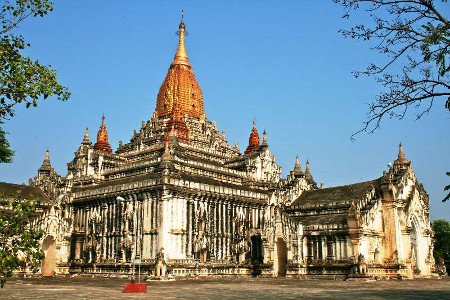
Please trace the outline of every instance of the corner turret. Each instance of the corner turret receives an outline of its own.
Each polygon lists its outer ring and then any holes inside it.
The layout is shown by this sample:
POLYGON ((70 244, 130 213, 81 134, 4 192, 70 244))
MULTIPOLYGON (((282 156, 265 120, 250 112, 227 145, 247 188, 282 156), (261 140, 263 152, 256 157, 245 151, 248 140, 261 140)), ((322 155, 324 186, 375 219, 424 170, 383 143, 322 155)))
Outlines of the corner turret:
POLYGON ((89 146, 93 143, 91 141, 90 142, 89 131, 87 127, 84 133, 83 141, 82 141, 81 145, 85 146, 89 146))
POLYGON ((394 162, 394 172, 399 172, 397 171, 403 170, 407 168, 411 165, 410 161, 407 160, 403 150, 403 147, 401 143, 399 145, 398 156, 396 160, 394 162))
POLYGON ((49 155, 49 150, 47 149, 46 151, 44 160, 41 166, 38 171, 40 173, 38 174, 43 174, 50 175, 51 172, 53 168, 52 168, 49 155))
POLYGON ((94 149, 100 151, 108 153, 112 153, 112 149, 109 143, 108 138, 108 133, 104 122, 105 118, 104 114, 102 117, 102 122, 99 130, 97 136, 97 141, 94 146, 94 149))
MULTIPOLYGON (((294 167, 293 171, 293 175, 296 177, 300 177, 304 176, 304 174, 301 167, 300 160, 299 156, 297 154, 294 167)), ((308 172, 309 170, 309 164, 307 164, 308 168, 308 172)), ((311 176, 310 172, 309 173, 311 176)))
POLYGON ((249 137, 249 143, 245 151, 245 155, 250 154, 258 150, 260 146, 260 139, 258 131, 256 125, 256 120, 254 120, 253 123, 253 125, 251 133, 249 137))
POLYGON ((312 185, 313 187, 317 187, 317 183, 314 180, 310 170, 310 164, 308 159, 306 162, 305 172, 304 176, 308 183, 312 185))

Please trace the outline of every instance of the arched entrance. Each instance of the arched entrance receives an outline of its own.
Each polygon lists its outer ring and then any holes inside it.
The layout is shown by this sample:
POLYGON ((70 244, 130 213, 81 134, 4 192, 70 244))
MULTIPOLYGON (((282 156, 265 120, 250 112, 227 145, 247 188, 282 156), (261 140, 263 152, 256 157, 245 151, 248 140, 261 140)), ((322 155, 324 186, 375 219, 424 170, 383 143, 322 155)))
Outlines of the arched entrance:
POLYGON ((285 241, 281 238, 277 238, 276 245, 276 260, 275 258, 274 266, 275 276, 280 277, 282 277, 286 275, 287 255, 287 246, 285 241))
POLYGON ((42 264, 42 273, 41 271, 42 276, 53 276, 55 275, 56 263, 56 241, 54 237, 52 236, 47 236, 44 240, 42 246, 42 248, 44 252, 44 258, 42 264))
POLYGON ((263 243, 262 239, 260 235, 253 235, 255 236, 251 236, 251 254, 252 274, 253 276, 257 276, 261 274, 261 265, 263 262, 263 243))

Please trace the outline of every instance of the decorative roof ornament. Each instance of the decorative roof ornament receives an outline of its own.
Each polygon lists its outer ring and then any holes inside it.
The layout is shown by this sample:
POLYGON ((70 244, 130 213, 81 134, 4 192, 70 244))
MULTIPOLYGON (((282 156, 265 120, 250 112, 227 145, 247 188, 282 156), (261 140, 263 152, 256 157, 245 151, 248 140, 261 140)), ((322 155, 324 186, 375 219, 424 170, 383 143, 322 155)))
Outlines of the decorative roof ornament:
POLYGON ((308 181, 313 181, 313 178, 311 173, 310 168, 309 160, 306 161, 305 174, 305 179, 308 181))
POLYGON ((49 149, 47 147, 44 160, 40 168, 39 167, 39 172, 45 172, 47 173, 51 171, 52 169, 50 159, 49 153, 49 149))
POLYGON ((399 146, 399 150, 398 157, 395 161, 394 164, 397 165, 405 165, 409 163, 409 161, 407 160, 403 150, 402 144, 400 142, 399 146))
POLYGON ((186 27, 184 21, 184 14, 182 11, 182 18, 179 26, 178 37, 179 35, 178 46, 173 61, 170 66, 165 79, 161 86, 157 96, 156 111, 158 117, 170 116, 173 112, 174 105, 178 104, 181 114, 200 119, 205 118, 203 94, 201 89, 196 79, 191 65, 189 61, 185 45, 186 27))
POLYGON ((164 146, 164 151, 162 156, 162 160, 169 160, 171 159, 171 155, 168 142, 169 141, 165 141, 164 146))
POLYGON ((268 146, 267 135, 266 131, 264 128, 263 135, 263 140, 262 145, 264 146, 268 146))
POLYGON ((83 142, 82 140, 82 145, 86 145, 87 146, 91 145, 90 137, 89 136, 89 132, 88 128, 86 128, 84 133, 83 142))
MULTIPOLYGON (((299 156, 297 154, 296 158, 293 172, 295 176, 303 176, 304 174, 301 167, 300 160, 299 156)), ((309 168, 309 163, 308 166, 309 168)))
POLYGON ((97 141, 94 146, 94 149, 100 151, 108 153, 112 153, 112 149, 109 143, 108 138, 108 133, 104 122, 105 118, 104 114, 102 117, 102 122, 99 130, 97 136, 97 141))
POLYGON ((258 150, 260 146, 260 139, 259 134, 257 130, 256 124, 256 120, 254 118, 253 123, 253 125, 251 133, 249 137, 249 143, 245 151, 245 154, 249 154, 253 152, 258 150))

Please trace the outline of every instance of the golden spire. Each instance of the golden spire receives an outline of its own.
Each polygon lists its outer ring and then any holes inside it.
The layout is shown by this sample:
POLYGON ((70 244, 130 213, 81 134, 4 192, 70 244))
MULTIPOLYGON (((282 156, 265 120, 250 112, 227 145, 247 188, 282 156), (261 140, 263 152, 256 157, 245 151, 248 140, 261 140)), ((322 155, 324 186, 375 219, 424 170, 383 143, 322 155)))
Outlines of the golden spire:
POLYGON ((174 58, 172 65, 180 64, 183 65, 191 66, 189 62, 188 57, 185 46, 185 36, 186 34, 184 20, 184 13, 182 10, 181 16, 181 20, 178 33, 179 37, 178 47, 175 55, 174 58))
POLYGON ((186 51, 185 42, 186 28, 182 13, 182 18, 179 27, 179 36, 178 47, 172 63, 169 69, 165 79, 161 86, 157 96, 157 101, 155 110, 158 117, 164 117, 171 116, 174 112, 173 108, 177 105, 182 114, 190 117, 199 118, 204 118, 205 114, 204 109, 204 104, 202 91, 196 79, 186 51))

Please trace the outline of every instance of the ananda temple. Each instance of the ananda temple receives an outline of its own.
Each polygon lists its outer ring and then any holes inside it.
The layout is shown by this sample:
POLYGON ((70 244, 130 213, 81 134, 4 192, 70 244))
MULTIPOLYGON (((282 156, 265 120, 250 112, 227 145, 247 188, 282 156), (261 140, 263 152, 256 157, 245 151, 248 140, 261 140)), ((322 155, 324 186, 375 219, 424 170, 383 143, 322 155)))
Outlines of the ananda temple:
POLYGON ((142 273, 158 277, 172 276, 229 274, 275 276, 354 276, 401 277, 428 276, 434 271, 433 238, 429 215, 429 197, 413 170, 412 162, 408 160, 400 144, 397 158, 378 177, 367 181, 325 188, 316 184, 308 160, 304 166, 298 156, 293 163, 293 170, 284 178, 271 150, 266 132, 260 133, 255 122, 249 130, 249 140, 244 152, 228 143, 225 134, 205 115, 202 89, 197 81, 185 47, 185 23, 181 20, 177 49, 156 97, 155 108, 128 142, 118 142, 118 149, 113 149, 108 141, 107 120, 103 117, 96 137, 92 137, 86 129, 64 176, 58 174, 52 166, 48 150, 36 177, 30 181, 31 189, 39 189, 45 196, 46 208, 32 224, 46 231, 42 244, 45 255, 42 267, 42 275, 77 274, 130 274, 134 265, 139 262, 142 273))

